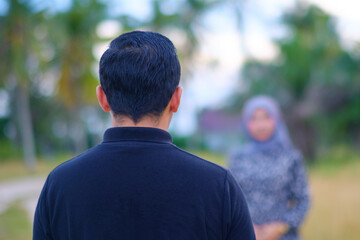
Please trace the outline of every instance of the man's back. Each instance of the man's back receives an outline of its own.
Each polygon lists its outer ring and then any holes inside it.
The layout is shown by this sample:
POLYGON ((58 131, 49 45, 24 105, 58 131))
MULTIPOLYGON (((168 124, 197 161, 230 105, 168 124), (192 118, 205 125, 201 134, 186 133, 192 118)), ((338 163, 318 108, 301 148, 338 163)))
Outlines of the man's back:
POLYGON ((156 128, 122 127, 108 129, 105 133, 103 142, 97 146, 56 168, 49 176, 40 197, 35 217, 34 228, 34 239, 192 239, 255 239, 251 221, 245 200, 239 187, 229 172, 223 168, 194 156, 179 149, 171 143, 171 136, 165 131, 156 128))

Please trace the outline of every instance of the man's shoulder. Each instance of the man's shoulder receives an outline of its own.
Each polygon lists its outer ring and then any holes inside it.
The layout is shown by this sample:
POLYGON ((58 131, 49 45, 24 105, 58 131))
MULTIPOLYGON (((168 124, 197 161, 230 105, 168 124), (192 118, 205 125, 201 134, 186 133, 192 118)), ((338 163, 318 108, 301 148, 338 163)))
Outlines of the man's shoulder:
POLYGON ((178 158, 182 160, 187 160, 187 162, 191 167, 198 168, 198 170, 205 171, 209 171, 212 173, 218 173, 223 175, 227 175, 228 170, 221 166, 210 161, 188 152, 174 145, 173 146, 175 151, 178 158))
POLYGON ((62 176, 72 173, 70 172, 75 172, 81 168, 86 164, 86 159, 88 159, 92 155, 98 151, 98 145, 94 147, 89 149, 82 153, 66 161, 65 161, 57 166, 50 172, 49 176, 56 177, 64 177, 62 176))

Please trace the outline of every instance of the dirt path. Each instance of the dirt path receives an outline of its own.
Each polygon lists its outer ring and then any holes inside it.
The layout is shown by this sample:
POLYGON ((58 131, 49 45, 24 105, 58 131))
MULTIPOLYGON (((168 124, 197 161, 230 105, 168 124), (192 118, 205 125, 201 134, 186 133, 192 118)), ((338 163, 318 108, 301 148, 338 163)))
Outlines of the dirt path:
POLYGON ((45 181, 45 177, 33 177, 29 178, 26 178, 9 181, 4 182, 0 182, 0 214, 6 210, 14 201, 19 202, 27 210, 29 218, 32 221, 38 198, 42 188, 45 181))

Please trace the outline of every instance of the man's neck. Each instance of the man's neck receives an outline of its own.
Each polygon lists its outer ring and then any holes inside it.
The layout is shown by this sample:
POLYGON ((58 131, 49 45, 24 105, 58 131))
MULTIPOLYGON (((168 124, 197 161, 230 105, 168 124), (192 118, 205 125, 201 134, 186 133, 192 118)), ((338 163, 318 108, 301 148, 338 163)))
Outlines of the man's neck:
POLYGON ((135 123, 131 118, 123 116, 119 116, 115 117, 111 114, 111 121, 112 127, 143 127, 158 128, 167 131, 169 126, 170 121, 162 117, 157 118, 151 117, 144 117, 139 121, 135 123))

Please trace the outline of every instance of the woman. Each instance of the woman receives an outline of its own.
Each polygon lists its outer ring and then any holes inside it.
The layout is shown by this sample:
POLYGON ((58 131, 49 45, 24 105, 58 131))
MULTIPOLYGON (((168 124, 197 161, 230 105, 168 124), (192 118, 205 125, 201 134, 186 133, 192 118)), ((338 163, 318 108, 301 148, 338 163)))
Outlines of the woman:
POLYGON ((242 115, 242 123, 245 135, 248 141, 246 145, 235 151, 230 156, 229 167, 233 174, 240 184, 246 197, 254 225, 255 232, 258 240, 290 240, 299 239, 298 234, 298 229, 302 222, 309 207, 309 197, 305 171, 299 151, 294 148, 292 144, 278 106, 272 99, 266 96, 258 96, 251 99, 245 104, 242 115))

